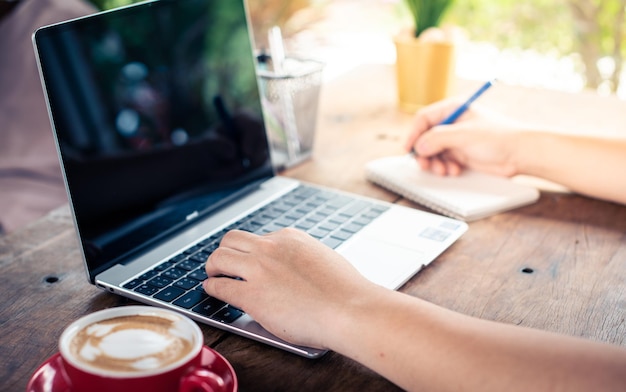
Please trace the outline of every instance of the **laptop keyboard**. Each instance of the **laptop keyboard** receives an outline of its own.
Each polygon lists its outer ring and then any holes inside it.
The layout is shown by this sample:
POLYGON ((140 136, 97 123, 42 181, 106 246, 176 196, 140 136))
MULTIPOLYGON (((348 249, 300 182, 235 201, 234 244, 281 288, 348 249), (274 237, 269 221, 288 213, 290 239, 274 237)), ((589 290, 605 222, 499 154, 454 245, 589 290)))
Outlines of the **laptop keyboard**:
POLYGON ((231 323, 244 314, 241 310, 208 295, 204 291, 201 284, 207 277, 205 270, 205 261, 218 246, 224 234, 233 229, 243 230, 263 235, 289 226, 305 231, 331 248, 335 249, 389 208, 385 206, 344 195, 301 185, 297 188, 224 229, 220 232, 190 247, 154 268, 124 284, 124 288, 167 302, 223 323, 231 323))

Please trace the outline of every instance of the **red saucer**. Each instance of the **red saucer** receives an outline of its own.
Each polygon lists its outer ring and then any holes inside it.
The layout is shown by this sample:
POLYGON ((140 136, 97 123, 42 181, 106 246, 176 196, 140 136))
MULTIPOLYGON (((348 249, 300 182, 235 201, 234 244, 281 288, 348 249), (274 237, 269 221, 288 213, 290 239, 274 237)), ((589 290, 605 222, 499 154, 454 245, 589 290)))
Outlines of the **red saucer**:
MULTIPOLYGON (((58 352, 44 362, 33 374, 26 388, 26 392, 73 392, 71 384, 63 372, 63 360, 58 352)), ((223 388, 215 392, 232 392, 237 391, 237 380, 234 370, 229 362, 221 355, 215 351, 205 346, 202 351, 202 366, 212 371, 220 378, 219 385, 223 388)))

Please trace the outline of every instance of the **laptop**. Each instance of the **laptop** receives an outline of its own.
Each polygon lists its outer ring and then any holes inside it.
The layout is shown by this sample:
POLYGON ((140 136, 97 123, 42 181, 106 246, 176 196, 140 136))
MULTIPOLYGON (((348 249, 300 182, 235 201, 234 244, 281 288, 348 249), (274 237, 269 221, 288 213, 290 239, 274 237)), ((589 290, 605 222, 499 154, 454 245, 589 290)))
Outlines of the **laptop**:
POLYGON ((451 245, 466 231, 467 225, 461 221, 287 178, 273 171, 245 4, 243 0, 156 0, 98 13, 40 28, 32 37, 64 177, 89 282, 104 290, 148 304, 176 310, 199 322, 262 342, 308 358, 320 357, 326 351, 293 345, 275 337, 244 312, 205 293, 200 284, 206 277, 203 264, 227 231, 235 228, 261 234, 289 226, 303 230, 343 255, 368 279, 390 289, 397 289, 451 245))

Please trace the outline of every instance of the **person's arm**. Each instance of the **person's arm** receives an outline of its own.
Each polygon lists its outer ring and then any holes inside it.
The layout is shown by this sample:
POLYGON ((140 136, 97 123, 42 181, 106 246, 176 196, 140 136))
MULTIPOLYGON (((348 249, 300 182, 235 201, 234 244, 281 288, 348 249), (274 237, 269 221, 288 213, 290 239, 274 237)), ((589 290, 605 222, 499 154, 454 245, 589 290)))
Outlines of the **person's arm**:
POLYGON ((556 182, 585 195, 626 204, 626 181, 620 181, 622 168, 626 166, 626 139, 605 139, 567 135, 525 128, 523 124, 513 122, 474 106, 454 124, 445 126, 436 125, 456 104, 451 101, 443 101, 423 109, 417 114, 413 131, 407 141, 406 149, 415 148, 421 167, 442 175, 457 175, 465 167, 505 176, 520 174, 532 175, 556 182))
POLYGON ((337 253, 302 232, 291 228, 263 236, 239 231, 229 232, 207 262, 206 268, 209 278, 203 283, 207 293, 243 309, 272 333, 292 343, 332 350, 356 360, 407 390, 527 391, 552 390, 582 391, 586 390, 621 391, 626 390, 626 350, 605 344, 473 318, 445 309, 408 295, 385 289, 368 281, 337 253), (243 278, 238 280, 218 276, 223 275, 243 278))
POLYGON ((570 136, 551 133, 528 132, 520 134, 516 144, 515 155, 516 166, 519 173, 537 176, 559 183, 579 193, 598 198, 626 204, 626 178, 623 173, 626 163, 626 140, 616 140, 577 136, 570 136))

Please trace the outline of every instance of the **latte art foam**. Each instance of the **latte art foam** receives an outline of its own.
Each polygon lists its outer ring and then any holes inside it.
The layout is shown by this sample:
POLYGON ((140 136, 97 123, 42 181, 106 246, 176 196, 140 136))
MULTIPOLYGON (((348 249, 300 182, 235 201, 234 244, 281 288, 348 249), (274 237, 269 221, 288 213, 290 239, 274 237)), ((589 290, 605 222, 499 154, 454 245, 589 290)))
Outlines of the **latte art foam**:
POLYGON ((69 347, 70 352, 75 360, 88 366, 110 372, 130 373, 161 369, 173 364, 189 355, 193 349, 192 336, 186 336, 184 331, 177 327, 176 320, 152 315, 132 315, 116 317, 92 323, 79 330, 71 340, 69 347))

